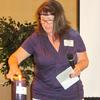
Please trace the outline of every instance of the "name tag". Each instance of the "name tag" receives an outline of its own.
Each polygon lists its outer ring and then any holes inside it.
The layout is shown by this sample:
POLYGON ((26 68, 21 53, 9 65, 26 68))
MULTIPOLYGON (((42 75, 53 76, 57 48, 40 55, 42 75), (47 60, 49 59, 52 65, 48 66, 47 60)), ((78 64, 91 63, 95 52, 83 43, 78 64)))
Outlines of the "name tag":
POLYGON ((74 45, 74 40, 64 40, 64 46, 69 46, 73 47, 74 45))

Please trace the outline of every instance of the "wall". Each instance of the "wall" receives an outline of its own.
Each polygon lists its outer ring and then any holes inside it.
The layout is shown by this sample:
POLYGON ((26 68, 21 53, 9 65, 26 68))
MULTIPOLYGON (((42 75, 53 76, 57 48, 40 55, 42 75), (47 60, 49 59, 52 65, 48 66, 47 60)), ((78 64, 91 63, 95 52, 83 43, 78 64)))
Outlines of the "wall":
POLYGON ((90 63, 88 68, 82 73, 82 77, 84 86, 85 93, 85 97, 100 97, 100 77, 99 79, 100 73, 100 59, 99 61, 100 57, 100 0, 80 0, 80 31, 83 38, 85 42, 87 48, 87 52, 88 54, 90 63))
MULTIPOLYGON (((32 21, 35 19, 35 15, 34 17, 36 10, 41 3, 45 1, 46 0, 0 0, 0 17, 4 16, 6 17, 10 16, 19 21, 32 21)), ((77 1, 79 0, 58 0, 63 6, 66 13, 66 15, 69 21, 71 21, 72 26, 76 29, 77 29, 77 15, 76 17, 77 9, 76 11, 77 7, 77 1)))

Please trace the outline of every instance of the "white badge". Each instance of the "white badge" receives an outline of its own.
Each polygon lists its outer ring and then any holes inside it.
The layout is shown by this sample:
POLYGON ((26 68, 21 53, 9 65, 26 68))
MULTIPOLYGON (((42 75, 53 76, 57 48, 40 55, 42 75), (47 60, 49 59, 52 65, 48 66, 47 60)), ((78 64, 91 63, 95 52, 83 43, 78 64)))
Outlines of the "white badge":
POLYGON ((74 40, 69 40, 65 39, 64 42, 64 46, 69 46, 73 47, 74 45, 74 40))

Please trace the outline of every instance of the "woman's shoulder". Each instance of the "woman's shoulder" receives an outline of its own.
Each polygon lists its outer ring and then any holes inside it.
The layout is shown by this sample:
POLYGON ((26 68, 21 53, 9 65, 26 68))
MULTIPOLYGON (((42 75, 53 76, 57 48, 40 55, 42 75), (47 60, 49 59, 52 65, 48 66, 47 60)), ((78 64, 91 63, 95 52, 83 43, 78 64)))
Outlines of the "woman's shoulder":
POLYGON ((22 46, 23 44, 26 45, 34 45, 32 44, 36 45, 39 40, 38 35, 36 32, 34 32, 28 37, 27 38, 23 43, 22 46))
POLYGON ((39 36, 38 32, 34 32, 27 38, 33 39, 31 40, 35 40, 39 39, 40 34, 39 36))
POLYGON ((34 32, 28 37, 33 38, 37 38, 37 32, 34 32))
POLYGON ((79 31, 72 28, 69 29, 69 33, 71 36, 75 36, 75 37, 79 35, 80 35, 79 31))
POLYGON ((65 37, 66 36, 70 38, 76 38, 80 36, 80 33, 76 30, 72 28, 71 28, 65 33, 65 37))

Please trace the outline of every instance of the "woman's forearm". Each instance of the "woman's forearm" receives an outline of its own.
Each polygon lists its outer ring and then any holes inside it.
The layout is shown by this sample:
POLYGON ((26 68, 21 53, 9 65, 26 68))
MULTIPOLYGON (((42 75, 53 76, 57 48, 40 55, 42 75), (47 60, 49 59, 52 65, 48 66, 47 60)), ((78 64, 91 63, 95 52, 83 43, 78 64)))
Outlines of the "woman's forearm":
POLYGON ((18 66, 19 65, 16 57, 13 53, 8 60, 9 67, 9 71, 7 75, 7 78, 12 80, 13 81, 14 76, 17 75, 21 75, 21 71, 18 66))
POLYGON ((74 77, 79 76, 82 71, 86 68, 87 68, 87 67, 89 63, 89 62, 86 52, 81 52, 83 53, 79 53, 78 56, 78 61, 76 65, 75 66, 74 70, 71 74, 71 77, 74 77))

